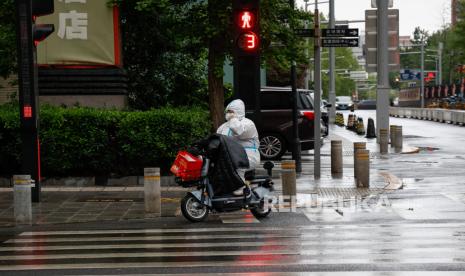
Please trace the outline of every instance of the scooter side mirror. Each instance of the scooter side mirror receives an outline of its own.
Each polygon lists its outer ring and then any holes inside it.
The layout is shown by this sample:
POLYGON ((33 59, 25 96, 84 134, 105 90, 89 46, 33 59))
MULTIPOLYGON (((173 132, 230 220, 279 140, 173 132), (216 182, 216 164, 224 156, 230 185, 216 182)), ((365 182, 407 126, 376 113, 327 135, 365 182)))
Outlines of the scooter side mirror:
POLYGON ((274 167, 275 166, 273 162, 269 161, 266 161, 263 166, 263 167, 267 172, 270 177, 272 176, 272 170, 274 167))

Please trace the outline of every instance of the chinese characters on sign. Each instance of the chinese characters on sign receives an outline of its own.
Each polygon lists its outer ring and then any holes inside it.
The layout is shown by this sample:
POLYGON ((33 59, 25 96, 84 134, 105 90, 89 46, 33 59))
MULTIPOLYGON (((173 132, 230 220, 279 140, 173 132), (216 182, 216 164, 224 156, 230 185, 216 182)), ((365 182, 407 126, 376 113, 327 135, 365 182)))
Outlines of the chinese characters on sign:
MULTIPOLYGON (((76 39, 87 40, 88 36, 87 34, 88 20, 88 14, 84 12, 77 12, 75 9, 66 13, 59 13, 59 26, 57 34, 61 39, 69 39, 67 40, 76 39)), ((65 1, 65 4, 74 3, 79 3, 86 4, 86 0, 58 0, 61 2, 65 1)))
POLYGON ((87 66, 114 65, 121 66, 120 40, 119 35, 119 11, 117 7, 108 4, 109 0, 54 0, 55 12, 47 16, 42 16, 37 19, 39 24, 54 24, 56 28, 56 33, 38 45, 38 64, 43 65, 51 65, 68 66, 83 65, 87 66))
POLYGON ((352 29, 346 28, 348 29, 322 29, 322 36, 325 37, 358 37, 359 35, 358 29, 352 29))

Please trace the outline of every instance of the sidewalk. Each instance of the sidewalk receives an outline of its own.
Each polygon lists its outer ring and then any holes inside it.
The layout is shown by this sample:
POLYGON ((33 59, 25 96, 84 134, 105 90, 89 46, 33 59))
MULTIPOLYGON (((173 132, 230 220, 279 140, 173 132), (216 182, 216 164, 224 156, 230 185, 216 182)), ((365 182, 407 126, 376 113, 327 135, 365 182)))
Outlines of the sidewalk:
MULTIPOLYGON (((300 196, 315 195, 321 200, 326 200, 330 201, 339 198, 365 197, 371 195, 382 193, 400 188, 402 183, 387 171, 375 168, 371 169, 369 189, 359 189, 355 188, 353 172, 353 141, 367 141, 367 148, 371 150, 372 161, 375 165, 378 158, 390 158, 380 156, 377 152, 375 139, 368 140, 362 136, 358 136, 342 128, 336 126, 331 129, 330 134, 321 151, 321 162, 322 178, 314 181, 313 174, 313 156, 311 152, 303 154, 303 172, 297 177, 297 191, 300 196), (330 142, 333 139, 343 140, 344 162, 344 176, 339 178, 332 178, 330 170, 330 142)), ((45 186, 42 190, 42 202, 33 204, 33 224, 43 224, 72 223, 94 221, 142 219, 149 219, 155 217, 150 214, 145 214, 143 198, 143 186, 101 187, 69 187, 45 186)), ((188 190, 177 186, 162 187, 162 217, 180 216, 179 202, 188 190)), ((0 227, 14 226, 13 193, 12 188, 0 188, 0 227)), ((276 195, 280 195, 282 191, 280 175, 280 162, 275 162, 274 177, 276 195)))

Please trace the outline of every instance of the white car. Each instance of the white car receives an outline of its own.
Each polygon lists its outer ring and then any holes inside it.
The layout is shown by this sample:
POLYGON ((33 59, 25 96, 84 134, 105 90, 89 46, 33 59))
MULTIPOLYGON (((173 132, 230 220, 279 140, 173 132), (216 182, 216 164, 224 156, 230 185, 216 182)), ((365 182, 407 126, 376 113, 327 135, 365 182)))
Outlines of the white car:
POLYGON ((339 96, 337 97, 336 98, 336 109, 339 110, 347 110, 351 109, 354 105, 354 104, 350 96, 339 96))

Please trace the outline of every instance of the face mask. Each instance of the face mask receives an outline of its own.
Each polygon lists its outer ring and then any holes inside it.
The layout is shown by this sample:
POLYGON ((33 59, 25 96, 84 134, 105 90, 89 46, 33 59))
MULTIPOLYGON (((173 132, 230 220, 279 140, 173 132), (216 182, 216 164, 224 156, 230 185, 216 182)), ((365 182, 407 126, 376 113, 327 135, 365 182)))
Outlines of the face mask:
POLYGON ((226 113, 225 116, 226 121, 227 121, 231 120, 234 116, 234 113, 226 113))

